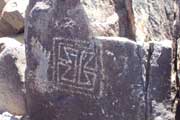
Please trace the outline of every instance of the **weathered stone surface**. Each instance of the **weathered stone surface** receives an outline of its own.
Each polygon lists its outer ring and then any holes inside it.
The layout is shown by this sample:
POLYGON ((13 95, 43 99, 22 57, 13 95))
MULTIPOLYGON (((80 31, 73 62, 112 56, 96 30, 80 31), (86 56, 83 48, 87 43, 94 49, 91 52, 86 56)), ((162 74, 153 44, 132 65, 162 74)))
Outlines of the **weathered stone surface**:
POLYGON ((144 84, 143 75, 144 69, 142 62, 143 50, 139 45, 124 38, 111 38, 101 37, 94 40, 86 41, 75 39, 67 39, 60 37, 55 37, 51 40, 52 44, 51 48, 51 52, 45 51, 45 46, 39 42, 39 40, 32 37, 32 39, 27 40, 29 49, 27 53, 28 57, 28 61, 26 79, 27 96, 29 113, 32 120, 37 120, 41 119, 46 120, 52 119, 57 120, 61 119, 66 120, 86 120, 90 119, 107 120, 117 120, 121 119, 136 120, 144 120, 144 110, 145 106, 144 95, 144 90, 143 88, 144 84))
MULTIPOLYGON (((153 43, 153 47, 154 51, 149 52, 146 54, 143 46, 124 38, 112 37, 96 37, 99 36, 123 36, 131 38, 135 33, 135 27, 141 31, 140 23, 136 20, 139 16, 143 19, 144 12, 133 15, 133 10, 141 10, 141 7, 137 6, 141 1, 111 1, 109 0, 105 1, 95 0, 94 2, 89 0, 83 1, 77 0, 35 1, 31 0, 27 16, 27 21, 25 37, 27 60, 26 80, 27 96, 27 101, 29 114, 32 120, 60 120, 58 119, 68 120, 148 120, 152 118, 157 120, 161 119, 165 120, 171 118, 164 115, 164 113, 172 113, 168 111, 170 83, 169 84, 170 68, 170 58, 171 56, 169 48, 153 43), (157 107, 163 113, 159 115, 157 107), (158 63, 160 66, 154 66, 154 63, 158 63), (132 18, 135 17, 135 24, 132 18)), ((138 40, 143 41, 154 40, 158 41, 164 39, 171 39, 171 28, 168 28, 171 22, 171 9, 163 8, 162 11, 160 6, 154 7, 153 2, 149 1, 149 5, 145 9, 145 14, 148 13, 146 20, 142 20, 145 24, 146 32, 142 32, 144 37, 140 38, 138 32, 136 33, 138 40), (163 12, 163 17, 154 15, 159 9, 161 14, 163 12), (167 27, 164 23, 168 24, 167 27)), ((165 3, 161 2, 154 1, 158 3, 165 3)), ((168 2, 164 5, 167 7, 168 2)))
POLYGON ((20 43, 11 38, 0 38, 0 99, 0 112, 7 111, 11 113, 21 115, 26 113, 25 106, 24 96, 22 91, 24 79, 25 65, 26 65, 25 58, 25 50, 24 45, 23 45, 20 43))
POLYGON ((172 0, 165 0, 167 1, 161 0, 132 0, 132 3, 135 21, 136 33, 136 40, 139 41, 151 41, 172 40, 173 38, 173 31, 174 13, 174 1, 172 0))
POLYGON ((175 3, 175 14, 174 27, 174 35, 176 41, 180 36, 179 29, 180 31, 180 0, 176 0, 175 3))
POLYGON ((20 33, 22 34, 10 35, 9 36, 9 37, 15 39, 21 43, 24 43, 24 33, 20 33))
POLYGON ((149 115, 148 118, 154 120, 174 120, 174 113, 172 113, 171 108, 171 103, 172 99, 171 92, 172 83, 171 79, 172 57, 172 42, 167 40, 168 41, 156 42, 150 42, 149 45, 149 50, 148 59, 149 63, 146 71, 147 75, 148 75, 146 79, 147 89, 147 111, 149 115))
POLYGON ((10 35, 15 34, 19 32, 23 31, 24 27, 24 21, 25 13, 29 0, 20 0, 22 1, 16 0, 10 0, 10 2, 9 0, 3 9, 2 14, 1 12, 0 25, 0 37, 10 35))
POLYGON ((134 32, 132 29, 132 25, 130 17, 132 17, 133 16, 128 14, 128 11, 131 11, 132 14, 131 8, 130 8, 126 6, 130 6, 131 2, 129 0, 125 1, 121 0, 111 0, 101 1, 97 0, 93 1, 89 0, 77 0, 59 1, 59 0, 44 2, 45 1, 40 1, 34 2, 36 1, 31 0, 29 6, 29 13, 27 17, 29 21, 28 26, 31 27, 35 27, 34 32, 41 33, 43 38, 42 39, 46 40, 50 31, 49 28, 50 26, 53 30, 56 29, 54 34, 63 35, 61 36, 68 37, 75 37, 79 38, 86 39, 93 36, 121 36, 131 38, 133 38, 134 34, 134 32))

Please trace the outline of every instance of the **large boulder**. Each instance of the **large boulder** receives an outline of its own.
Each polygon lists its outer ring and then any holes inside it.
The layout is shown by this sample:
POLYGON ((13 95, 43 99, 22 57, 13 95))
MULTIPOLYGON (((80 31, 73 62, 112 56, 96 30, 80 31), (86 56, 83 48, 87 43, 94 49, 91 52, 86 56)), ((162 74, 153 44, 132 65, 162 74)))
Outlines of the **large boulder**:
POLYGON ((29 2, 29 0, 11 0, 9 1, 8 1, 6 5, 4 7, 0 16, 0 37, 10 35, 15 34, 19 32, 22 32, 24 28, 24 24, 25 12, 29 2))
MULTIPOLYGON (((61 119, 66 120, 91 120, 95 119, 102 120, 147 120, 152 118, 157 120, 169 118, 163 115, 168 112, 169 98, 170 85, 171 65, 171 51, 170 47, 165 46, 154 43, 149 43, 147 48, 127 38, 113 37, 106 36, 123 36, 132 38, 135 33, 133 17, 138 17, 133 15, 131 0, 126 1, 122 0, 112 2, 111 0, 103 1, 97 0, 93 1, 87 0, 71 0, 37 1, 31 0, 27 14, 25 38, 27 62, 26 76, 27 102, 28 112, 32 120, 57 120, 61 119), (163 106, 164 113, 159 115, 157 107, 163 106), (167 104, 167 109, 165 108, 167 104)), ((156 40, 155 37, 151 39, 156 40)), ((151 35, 153 35, 154 29, 151 35)))
POLYGON ((103 37, 93 38, 96 36, 131 36, 129 29, 129 15, 128 17, 126 6, 131 4, 124 1, 117 1, 113 2, 109 0, 105 1, 69 0, 61 1, 57 0, 53 1, 37 1, 31 0, 27 16, 26 34, 25 38, 27 58, 26 80, 27 98, 28 111, 32 120, 57 120, 61 119, 66 120, 80 120, 95 119, 102 120, 106 119, 110 120, 123 119, 127 119, 144 120, 144 112, 145 106, 143 85, 144 85, 144 66, 142 61, 143 53, 142 47, 141 47, 136 43, 124 38, 115 38, 103 37))
POLYGON ((145 109, 144 92, 144 67, 142 60, 144 52, 140 46, 134 42, 124 38, 99 37, 90 41, 86 41, 75 39, 69 39, 61 37, 55 37, 51 40, 52 44, 49 47, 52 51, 45 51, 46 47, 41 44, 39 39, 32 37, 31 41, 27 40, 29 49, 27 53, 28 60, 26 76, 27 100, 28 106, 28 110, 32 120, 51 120, 49 119, 57 120, 61 119, 66 120, 80 120, 95 119, 102 120, 106 119, 111 120, 117 120, 125 118, 129 120, 144 120, 145 109))
POLYGON ((23 45, 20 43, 11 38, 0 38, 0 99, 0 112, 7 111, 14 114, 21 115, 25 114, 26 113, 24 96, 23 92, 24 86, 24 75, 26 63, 25 56, 25 50, 24 45, 23 45))

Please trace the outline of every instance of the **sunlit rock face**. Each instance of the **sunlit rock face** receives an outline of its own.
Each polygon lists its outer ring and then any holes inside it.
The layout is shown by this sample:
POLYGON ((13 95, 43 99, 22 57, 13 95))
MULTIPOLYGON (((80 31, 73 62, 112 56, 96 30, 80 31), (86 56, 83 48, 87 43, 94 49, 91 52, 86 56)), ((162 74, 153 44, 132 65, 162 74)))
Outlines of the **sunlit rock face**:
POLYGON ((136 40, 139 41, 153 41, 172 40, 173 38, 173 31, 174 13, 174 1, 172 0, 166 0, 168 1, 160 0, 132 0, 132 5, 134 14, 136 31, 136 40))
MULTIPOLYGON (((46 2, 40 1, 36 2, 30 1, 30 13, 28 17, 33 17, 34 22, 31 22, 31 24, 37 24, 32 26, 37 28, 37 30, 41 30, 42 25, 44 31, 37 31, 38 33, 42 33, 44 37, 44 39, 46 39, 48 34, 46 32, 49 27, 51 27, 56 30, 58 34, 63 34, 63 36, 74 37, 80 37, 80 35, 82 39, 86 39, 95 36, 119 36, 124 37, 133 38, 134 34, 134 32, 132 28, 133 19, 130 19, 130 16, 127 11, 131 11, 131 2, 127 1, 105 0, 107 1, 91 0, 67 0, 65 1, 60 1, 46 2)), ((132 15, 131 15, 132 18, 134 16, 132 15)))
POLYGON ((17 116, 10 114, 12 113, 5 112, 1 114, 0 115, 0 119, 3 120, 23 120, 21 118, 23 117, 21 116, 17 116))
POLYGON ((26 63, 25 56, 25 46, 11 38, 0 38, 0 99, 0 111, 2 112, 7 111, 13 114, 18 115, 22 115, 26 113, 24 96, 23 91, 24 85, 23 87, 24 81, 24 75, 26 63))

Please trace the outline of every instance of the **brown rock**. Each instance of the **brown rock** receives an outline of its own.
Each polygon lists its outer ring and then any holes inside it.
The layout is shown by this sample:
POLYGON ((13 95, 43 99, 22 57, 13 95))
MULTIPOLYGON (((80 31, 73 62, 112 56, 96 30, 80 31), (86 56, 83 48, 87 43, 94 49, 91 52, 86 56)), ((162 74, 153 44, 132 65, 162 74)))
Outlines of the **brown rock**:
POLYGON ((27 0, 20 0, 22 1, 16 0, 12 0, 8 1, 8 2, 3 9, 1 16, 0 23, 0 37, 8 35, 16 34, 17 33, 23 31, 24 27, 24 20, 26 8, 28 4, 29 1, 27 0))

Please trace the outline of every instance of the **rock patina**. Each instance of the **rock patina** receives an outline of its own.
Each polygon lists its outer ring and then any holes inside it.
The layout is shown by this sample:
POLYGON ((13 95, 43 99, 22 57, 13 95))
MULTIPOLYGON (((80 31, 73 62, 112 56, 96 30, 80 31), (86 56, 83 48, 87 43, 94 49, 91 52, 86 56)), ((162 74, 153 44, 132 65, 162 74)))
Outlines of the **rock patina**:
MULTIPOLYGON (((89 0, 60 0, 48 1, 37 0, 39 1, 30 0, 30 2, 27 14, 25 42, 26 46, 27 63, 26 76, 27 102, 28 112, 32 120, 95 120, 147 120, 148 118, 150 104, 148 103, 151 99, 148 95, 155 92, 149 90, 154 85, 153 81, 155 77, 153 77, 151 82, 147 81, 148 76, 147 71, 152 73, 160 68, 156 67, 151 71, 146 67, 151 65, 150 61, 151 55, 148 61, 145 55, 149 55, 144 49, 144 47, 129 39, 118 37, 119 36, 124 36, 130 38, 134 35, 133 30, 132 21, 128 21, 130 16, 127 11, 132 12, 130 8, 127 10, 127 5, 131 6, 130 2, 111 0, 104 1, 96 0, 93 1, 89 0)), ((159 74, 154 74, 154 76, 159 76, 159 74)), ((164 87, 159 91, 164 91, 164 87)), ((170 61, 165 61, 169 64, 170 61)), ((155 80, 159 80, 157 77, 155 80)))
MULTIPOLYGON (((69 39, 61 37, 56 37, 52 39, 52 50, 49 54, 41 48, 44 46, 38 47, 32 46, 32 55, 37 57, 32 58, 34 61, 28 64, 27 75, 28 101, 29 104, 30 114, 33 120, 44 119, 44 120, 52 119, 56 120, 61 119, 67 120, 71 119, 75 120, 94 119, 102 120, 106 119, 111 120, 128 118, 129 119, 137 118, 135 119, 143 119, 144 113, 144 107, 145 103, 143 99, 144 95, 143 90, 143 68, 141 55, 143 50, 136 43, 124 38, 114 38, 102 37, 94 39, 90 41, 84 41, 76 39, 69 39), (35 53, 42 50, 42 54, 35 53), (131 111, 132 115, 128 115, 131 111)), ((38 39, 35 43, 35 46, 38 42, 38 39)))

